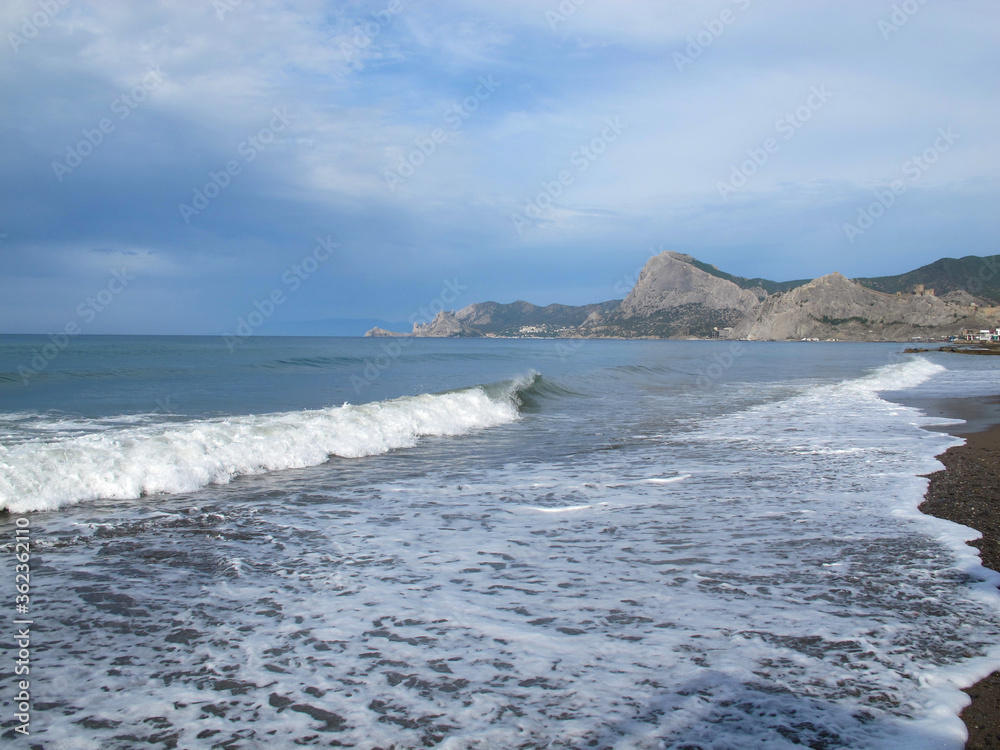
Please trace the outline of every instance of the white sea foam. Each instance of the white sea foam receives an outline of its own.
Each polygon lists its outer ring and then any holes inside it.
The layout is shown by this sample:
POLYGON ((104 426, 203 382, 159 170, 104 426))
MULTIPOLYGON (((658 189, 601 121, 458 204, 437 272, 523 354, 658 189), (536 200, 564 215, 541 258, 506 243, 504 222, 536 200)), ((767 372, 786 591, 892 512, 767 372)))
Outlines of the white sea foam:
MULTIPOLYGON (((911 514, 926 481, 916 475, 938 467, 933 457, 955 440, 940 433, 927 433, 917 411, 879 398, 881 390, 936 377, 940 371, 922 360, 890 366, 856 380, 816 386, 789 385, 790 393, 760 404, 758 383, 741 383, 718 398, 728 414, 717 419, 675 400, 655 414, 634 390, 588 405, 591 420, 557 435, 602 434, 601 445, 569 454, 536 452, 510 461, 504 449, 560 425, 549 413, 535 414, 459 458, 400 473, 375 460, 356 482, 329 473, 304 484, 290 476, 282 492, 221 491, 196 494, 191 503, 86 504, 44 518, 46 533, 38 536, 47 565, 46 649, 38 653, 38 692, 58 698, 58 709, 46 711, 37 740, 47 746, 126 748, 167 736, 179 746, 273 746, 274 737, 306 744, 320 738, 358 747, 663 747, 794 749, 961 750, 964 730, 957 715, 966 699, 959 689, 1000 664, 996 592, 970 595, 972 578, 955 569, 960 527, 911 514), (656 438, 628 445, 621 423, 647 424, 656 438), (116 508, 111 528, 104 510, 116 508)), ((969 547, 958 568, 974 573, 969 547)))
POLYGON ((663 478, 656 477, 645 480, 646 482, 654 484, 670 484, 682 481, 691 477, 688 473, 683 475, 663 478))
MULTIPOLYGON (((425 394, 382 402, 303 411, 119 427, 96 432, 105 420, 96 421, 85 434, 0 444, 0 508, 20 512, 56 509, 62 505, 100 498, 129 499, 156 493, 190 492, 213 483, 222 485, 239 476, 323 464, 330 456, 357 457, 376 455, 415 445, 420 437, 457 435, 514 421, 518 416, 515 392, 529 381, 516 381, 499 388, 492 398, 482 387, 441 394, 425 394)), ((87 425, 85 420, 72 419, 68 429, 79 430, 87 425)), ((45 430, 59 431, 48 417, 42 424, 45 430)))
MULTIPOLYGON (((703 423, 695 433, 703 438, 754 444, 759 451, 776 450, 793 453, 824 455, 842 455, 856 461, 861 453, 870 449, 873 434, 883 435, 888 442, 894 439, 894 428, 926 424, 937 421, 924 417, 918 410, 901 406, 881 399, 880 393, 914 388, 946 370, 940 365, 919 358, 911 361, 883 366, 866 376, 837 383, 812 386, 789 398, 765 403, 703 423)), ((954 438, 938 435, 935 439, 955 443, 954 438)), ((903 440, 913 440, 908 433, 903 440)))
POLYGON ((540 507, 528 506, 530 510, 542 513, 547 513, 551 514, 572 512, 591 509, 593 505, 574 505, 572 506, 545 508, 540 507))

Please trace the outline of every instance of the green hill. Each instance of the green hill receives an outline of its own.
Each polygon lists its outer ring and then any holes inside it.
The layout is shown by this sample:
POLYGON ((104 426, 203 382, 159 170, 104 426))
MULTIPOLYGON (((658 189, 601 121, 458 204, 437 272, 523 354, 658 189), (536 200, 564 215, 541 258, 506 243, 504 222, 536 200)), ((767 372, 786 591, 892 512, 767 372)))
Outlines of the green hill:
POLYGON ((912 292, 916 286, 922 284, 926 288, 934 290, 937 296, 943 296, 954 291, 963 291, 1000 305, 1000 255, 984 256, 966 256, 958 259, 944 258, 909 272, 894 276, 852 279, 857 283, 874 290, 892 294, 899 292, 905 293, 912 292))
POLYGON ((808 283, 812 279, 807 279, 779 282, 761 278, 755 278, 749 279, 744 277, 732 275, 720 270, 716 266, 708 264, 688 256, 692 265, 712 275, 732 282, 745 289, 753 289, 759 287, 772 294, 790 290, 808 283))

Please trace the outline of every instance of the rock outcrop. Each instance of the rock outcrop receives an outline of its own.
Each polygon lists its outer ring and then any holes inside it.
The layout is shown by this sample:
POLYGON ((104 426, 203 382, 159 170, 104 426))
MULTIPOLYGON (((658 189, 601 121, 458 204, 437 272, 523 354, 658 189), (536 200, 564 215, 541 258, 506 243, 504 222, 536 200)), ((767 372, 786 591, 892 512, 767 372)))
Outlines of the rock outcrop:
POLYGON ((739 287, 736 283, 707 272, 693 265, 691 256, 668 251, 650 259, 642 269, 637 282, 616 311, 591 316, 583 323, 582 330, 592 336, 710 337, 714 327, 731 327, 757 310, 761 303, 757 292, 739 287))
POLYGON ((662 311, 694 304, 709 310, 734 311, 743 316, 759 307, 760 301, 755 293, 741 288, 734 283, 710 274, 692 265, 690 256, 668 251, 650 259, 643 268, 635 286, 622 302, 619 312, 623 318, 638 318, 649 317, 662 311))
POLYGON ((852 282, 838 272, 819 278, 793 290, 769 297, 755 314, 748 317, 734 328, 733 337, 754 340, 797 340, 805 338, 867 340, 888 340, 920 336, 938 336, 956 333, 961 328, 975 324, 979 318, 969 306, 946 302, 932 295, 898 295, 881 293, 852 282))
POLYGON ((987 307, 991 306, 990 300, 978 297, 964 290, 956 290, 943 295, 939 295, 940 299, 946 302, 969 306, 987 307))
POLYGON ((412 333, 396 333, 377 327, 371 329, 365 333, 365 337, 437 337, 442 338, 465 337, 481 337, 482 333, 463 322, 457 319, 453 311, 440 311, 430 323, 414 322, 412 333))
POLYGON ((864 341, 903 340, 916 337, 931 338, 954 335, 965 329, 995 328, 1000 322, 1000 308, 990 306, 1000 295, 993 276, 1000 275, 1000 256, 946 258, 900 276, 850 280, 837 272, 811 281, 774 282, 767 279, 736 277, 688 255, 667 251, 649 259, 626 299, 578 306, 554 304, 542 307, 523 301, 474 303, 456 312, 441 312, 429 323, 415 323, 413 333, 401 334, 374 327, 365 336, 463 337, 492 336, 627 338, 743 338, 753 340, 834 339, 864 341))
POLYGON ((480 337, 481 333, 466 323, 458 319, 454 311, 440 311, 431 322, 426 324, 414 323, 412 336, 419 337, 480 337))
POLYGON ((396 333, 379 327, 373 327, 364 334, 365 337, 391 337, 406 336, 411 334, 396 333))
POLYGON ((945 257, 909 272, 893 276, 852 279, 857 283, 874 290, 892 294, 897 293, 907 294, 921 290, 944 297, 955 291, 971 294, 977 298, 983 306, 1000 306, 1000 255, 984 256, 969 256, 958 258, 945 257))

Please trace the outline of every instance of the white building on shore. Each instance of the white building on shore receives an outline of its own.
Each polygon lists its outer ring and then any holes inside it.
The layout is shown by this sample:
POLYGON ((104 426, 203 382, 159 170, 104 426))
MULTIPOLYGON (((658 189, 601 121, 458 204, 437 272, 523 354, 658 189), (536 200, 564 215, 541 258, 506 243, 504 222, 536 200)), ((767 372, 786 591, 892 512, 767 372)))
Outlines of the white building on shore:
POLYGON ((967 329, 963 332, 963 337, 966 341, 975 342, 973 341, 984 342, 1000 342, 1000 329, 983 329, 979 330, 967 329))

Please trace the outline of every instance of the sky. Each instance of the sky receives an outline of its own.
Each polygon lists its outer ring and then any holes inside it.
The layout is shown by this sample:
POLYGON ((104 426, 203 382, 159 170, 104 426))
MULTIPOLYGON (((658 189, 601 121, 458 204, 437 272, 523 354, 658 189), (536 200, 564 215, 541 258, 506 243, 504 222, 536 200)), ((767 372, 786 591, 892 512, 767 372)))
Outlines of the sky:
POLYGON ((369 2, 302 0, 4 0, 0 19, 0 333, 54 333, 73 323, 81 333, 224 335, 257 310, 258 332, 361 334, 372 321, 402 322, 441 299, 453 310, 480 301, 581 304, 622 297, 649 256, 666 249, 687 253, 737 275, 787 280, 840 272, 852 277, 900 273, 943 257, 996 254, 1000 230, 1000 4, 992 0, 663 0, 380 0, 369 2))

